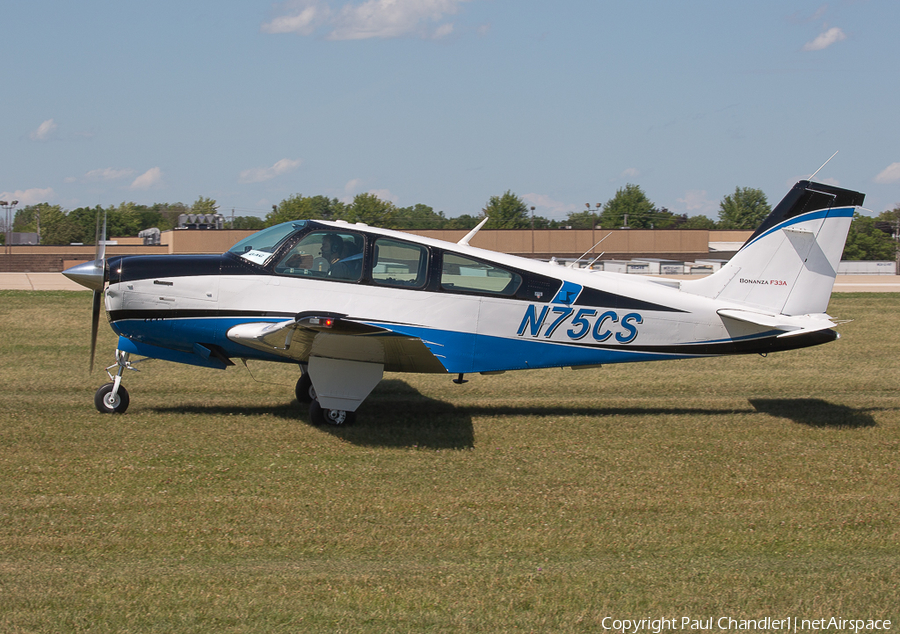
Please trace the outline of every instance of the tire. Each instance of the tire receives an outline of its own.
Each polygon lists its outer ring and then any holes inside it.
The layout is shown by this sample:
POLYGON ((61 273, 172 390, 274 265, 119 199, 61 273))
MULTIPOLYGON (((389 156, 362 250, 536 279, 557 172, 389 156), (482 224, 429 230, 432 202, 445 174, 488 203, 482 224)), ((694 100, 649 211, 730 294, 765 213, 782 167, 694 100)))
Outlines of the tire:
POLYGON ((120 385, 114 400, 112 397, 114 383, 107 383, 100 387, 95 394, 94 401, 95 406, 100 413, 113 414, 122 414, 127 410, 130 401, 128 393, 124 386, 120 385))
POLYGON ((325 425, 345 427, 354 424, 356 416, 354 412, 341 410, 322 408, 317 400, 312 400, 310 404, 310 410, 309 412, 311 423, 317 426, 325 425))
POLYGON ((315 391, 312 385, 311 379, 308 373, 303 373, 296 383, 295 392, 296 397, 299 403, 304 404, 308 404, 315 400, 315 391))

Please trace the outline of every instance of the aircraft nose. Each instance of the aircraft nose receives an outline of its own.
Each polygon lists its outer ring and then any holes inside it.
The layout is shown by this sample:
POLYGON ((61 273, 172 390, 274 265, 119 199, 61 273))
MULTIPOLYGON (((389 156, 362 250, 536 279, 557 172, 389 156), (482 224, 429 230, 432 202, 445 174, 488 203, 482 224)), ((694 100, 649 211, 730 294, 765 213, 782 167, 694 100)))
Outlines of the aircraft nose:
POLYGON ((105 279, 105 262, 101 260, 86 262, 69 268, 62 272, 66 277, 79 284, 92 290, 98 291, 103 290, 105 279))

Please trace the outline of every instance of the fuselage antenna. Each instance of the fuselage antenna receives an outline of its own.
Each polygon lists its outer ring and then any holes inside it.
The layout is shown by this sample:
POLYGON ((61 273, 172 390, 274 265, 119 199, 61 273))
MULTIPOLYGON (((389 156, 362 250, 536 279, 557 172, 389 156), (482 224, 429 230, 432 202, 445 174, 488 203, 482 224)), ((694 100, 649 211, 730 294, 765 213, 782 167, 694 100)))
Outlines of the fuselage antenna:
MULTIPOLYGON (((613 233, 611 231, 604 236, 587 251, 580 256, 580 257, 570 264, 566 265, 569 268, 574 268, 586 255, 592 251, 601 243, 613 233)), ((603 255, 601 252, 601 256, 603 255)))
POLYGON ((812 181, 815 176, 834 158, 839 151, 835 151, 835 153, 831 155, 831 157, 823 163, 821 167, 812 174, 807 180, 812 181))
POLYGON ((470 241, 487 222, 489 219, 489 217, 485 217, 482 221, 465 236, 460 240, 456 243, 463 246, 468 246, 470 241))

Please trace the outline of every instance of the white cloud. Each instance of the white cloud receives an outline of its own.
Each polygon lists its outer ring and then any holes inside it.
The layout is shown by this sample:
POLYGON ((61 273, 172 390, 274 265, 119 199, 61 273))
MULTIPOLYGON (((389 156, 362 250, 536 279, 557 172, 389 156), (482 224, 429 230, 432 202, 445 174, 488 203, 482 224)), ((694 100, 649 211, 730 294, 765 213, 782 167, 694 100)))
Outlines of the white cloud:
POLYGON ((326 0, 297 0, 283 5, 286 14, 275 18, 262 26, 262 31, 269 33, 297 33, 301 35, 310 35, 323 26, 330 30, 327 37, 333 40, 353 40, 375 38, 395 38, 409 35, 435 39, 446 37, 453 32, 454 23, 445 21, 446 17, 458 13, 462 3, 472 0, 366 0, 360 3, 347 3, 339 11, 333 11, 326 0), (437 24, 433 29, 428 26, 437 24))
POLYGON ((52 201, 55 197, 55 191, 51 188, 42 189, 38 188, 32 188, 25 190, 17 190, 14 192, 5 192, 0 193, 0 198, 9 202, 18 201, 18 206, 20 207, 52 201))
POLYGON ((718 202, 707 198, 708 194, 706 190, 690 190, 685 193, 684 198, 678 198, 677 202, 681 203, 683 210, 690 215, 699 215, 714 216, 718 208, 718 202))
POLYGON ((369 190, 367 193, 375 196, 380 200, 393 203, 394 205, 398 204, 399 200, 398 196, 394 195, 387 189, 380 189, 376 190, 369 190))
POLYGON ((787 17, 788 21, 793 24, 805 24, 817 21, 823 17, 827 13, 829 6, 825 4, 816 9, 813 14, 805 15, 802 11, 798 11, 787 17))
POLYGON ((34 131, 30 135, 30 139, 38 141, 44 141, 50 139, 54 134, 58 127, 53 118, 46 120, 34 131))
POLYGON ((620 174, 620 178, 631 179, 637 178, 640 174, 639 169, 631 167, 626 169, 620 174))
POLYGON ((838 42, 843 40, 847 37, 841 29, 837 27, 833 27, 823 32, 813 40, 805 44, 802 50, 807 51, 817 51, 825 49, 838 42))
POLYGON ((309 35, 328 18, 331 13, 329 7, 318 0, 302 0, 298 2, 289 3, 290 13, 276 18, 262 26, 262 31, 269 33, 297 33, 301 35, 309 35))
POLYGON ((89 171, 85 175, 85 179, 90 180, 100 180, 105 181, 116 180, 133 176, 136 171, 128 168, 124 169, 104 168, 89 171))
POLYGON ((552 219, 561 219, 567 216, 569 212, 579 210, 577 205, 557 201, 546 195, 535 193, 529 193, 522 196, 523 200, 529 208, 535 206, 535 215, 539 215, 552 219))
POLYGON ((239 176, 240 183, 256 183, 270 180, 278 176, 291 172, 301 165, 301 160, 281 159, 272 166, 264 168, 254 168, 242 171, 239 176))
POLYGON ((451 23, 447 23, 442 25, 436 29, 433 35, 433 39, 438 39, 449 36, 453 31, 455 26, 451 23))
POLYGON ((145 190, 158 185, 162 184, 162 173, 159 167, 154 167, 136 178, 131 185, 131 189, 138 189, 145 190))
POLYGON ((891 184, 900 181, 900 162, 894 162, 877 175, 874 179, 876 183, 883 184, 891 184))

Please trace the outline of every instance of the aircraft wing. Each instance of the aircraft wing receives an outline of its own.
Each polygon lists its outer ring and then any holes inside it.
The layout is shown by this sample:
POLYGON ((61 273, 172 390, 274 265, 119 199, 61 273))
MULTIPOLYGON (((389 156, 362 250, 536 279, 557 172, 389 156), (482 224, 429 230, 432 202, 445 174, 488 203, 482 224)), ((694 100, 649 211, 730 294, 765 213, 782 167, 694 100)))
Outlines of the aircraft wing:
POLYGON ((251 348, 295 360, 299 363, 307 363, 310 356, 382 364, 386 371, 404 372, 447 373, 446 369, 421 339, 396 333, 385 328, 374 327, 347 319, 345 315, 326 313, 301 313, 293 319, 277 322, 250 322, 237 325, 228 330, 227 337, 232 341, 251 348))
POLYGON ((825 314, 794 316, 766 313, 742 309, 728 308, 718 309, 717 314, 724 318, 782 331, 777 338, 790 337, 828 329, 839 325, 825 314))

